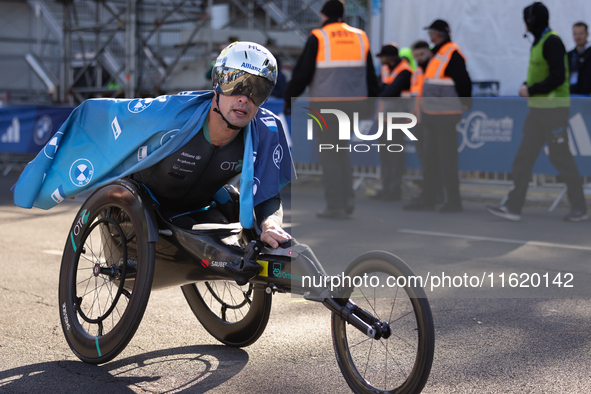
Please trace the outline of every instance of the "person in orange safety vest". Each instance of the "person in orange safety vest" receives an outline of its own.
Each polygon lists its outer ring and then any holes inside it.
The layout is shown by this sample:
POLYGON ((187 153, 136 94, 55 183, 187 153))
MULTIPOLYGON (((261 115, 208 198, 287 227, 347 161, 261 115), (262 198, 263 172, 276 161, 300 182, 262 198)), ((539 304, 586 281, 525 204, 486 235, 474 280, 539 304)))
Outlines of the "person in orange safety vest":
MULTIPOLYGON (((351 108, 351 112, 357 109, 354 101, 377 96, 379 90, 378 81, 373 64, 367 36, 362 30, 352 27, 343 22, 344 4, 338 0, 328 0, 321 9, 322 27, 311 32, 302 53, 293 69, 292 78, 284 91, 284 113, 288 116, 291 112, 291 99, 300 95, 309 86, 310 107, 315 107, 318 112, 332 101, 351 108)), ((354 197, 352 171, 348 150, 319 150, 319 157, 323 170, 323 179, 326 208, 317 213, 317 217, 327 219, 344 219, 354 211, 354 197)), ((338 135, 339 125, 335 116, 325 116, 328 129, 315 135, 318 144, 338 146, 339 142, 338 135)))
POLYGON ((458 158, 458 140, 456 126, 461 119, 462 113, 471 107, 471 97, 472 83, 466 68, 465 58, 457 44, 451 41, 451 33, 448 23, 442 20, 435 20, 427 29, 432 43, 436 46, 432 50, 433 55, 424 71, 424 81, 419 101, 421 125, 425 142, 425 152, 422 164, 424 180, 421 196, 403 207, 407 211, 434 211, 437 198, 437 188, 440 180, 445 193, 444 205, 438 209, 442 213, 453 213, 463 211, 459 189, 458 158))

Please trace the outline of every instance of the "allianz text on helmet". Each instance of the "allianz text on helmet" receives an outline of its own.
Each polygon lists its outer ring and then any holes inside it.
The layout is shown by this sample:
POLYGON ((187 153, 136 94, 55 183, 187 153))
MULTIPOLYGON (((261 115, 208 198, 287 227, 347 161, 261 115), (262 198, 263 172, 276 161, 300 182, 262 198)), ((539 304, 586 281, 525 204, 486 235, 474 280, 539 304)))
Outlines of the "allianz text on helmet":
POLYGON ((244 95, 252 99, 255 105, 259 106, 267 100, 275 86, 277 79, 277 61, 265 47, 252 42, 234 42, 221 51, 214 65, 212 75, 213 89, 220 94, 227 96, 244 95))

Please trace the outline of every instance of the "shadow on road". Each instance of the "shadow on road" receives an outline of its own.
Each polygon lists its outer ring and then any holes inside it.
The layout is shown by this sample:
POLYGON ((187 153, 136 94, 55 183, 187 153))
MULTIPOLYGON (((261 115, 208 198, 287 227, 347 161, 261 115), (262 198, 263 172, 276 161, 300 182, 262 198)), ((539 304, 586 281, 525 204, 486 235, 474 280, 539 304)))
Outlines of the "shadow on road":
POLYGON ((155 351, 118 360, 99 366, 92 365, 77 361, 57 361, 28 365, 0 372, 0 391, 11 393, 51 392, 55 393, 70 392, 115 393, 132 393, 138 390, 151 392, 202 393, 219 386, 239 373, 248 362, 248 354, 244 350, 218 345, 205 345, 201 346, 191 346, 155 351), (136 386, 134 391, 129 386, 136 386))

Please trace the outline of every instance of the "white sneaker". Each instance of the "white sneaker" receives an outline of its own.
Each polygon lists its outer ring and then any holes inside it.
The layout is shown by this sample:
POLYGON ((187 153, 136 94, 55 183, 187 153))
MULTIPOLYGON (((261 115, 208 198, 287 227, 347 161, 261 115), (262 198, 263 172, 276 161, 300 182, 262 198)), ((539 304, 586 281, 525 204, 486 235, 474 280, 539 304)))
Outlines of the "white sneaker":
POLYGON ((487 206, 486 209, 488 212, 495 216, 503 218, 507 220, 516 221, 520 221, 521 219, 521 215, 511 212, 506 206, 502 205, 498 206, 487 206))

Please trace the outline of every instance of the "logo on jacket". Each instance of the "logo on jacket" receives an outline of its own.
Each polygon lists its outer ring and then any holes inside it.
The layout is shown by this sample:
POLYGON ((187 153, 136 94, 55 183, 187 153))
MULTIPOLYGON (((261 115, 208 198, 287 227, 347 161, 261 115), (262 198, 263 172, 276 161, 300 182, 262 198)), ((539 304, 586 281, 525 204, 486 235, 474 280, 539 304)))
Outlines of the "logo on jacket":
POLYGON ((117 140, 120 135, 122 131, 118 121, 117 117, 115 117, 111 124, 115 140, 117 140))
POLYGON ((143 111, 149 107, 152 103, 154 99, 152 98, 149 98, 145 99, 135 99, 129 102, 128 106, 128 110, 133 113, 139 113, 143 111))
POLYGON ((163 145, 174 137, 179 131, 179 129, 175 129, 166 133, 161 137, 160 144, 163 145))
POLYGON ((57 132, 51 140, 45 145, 44 150, 45 155, 50 159, 53 159, 57 151, 58 147, 59 140, 63 134, 62 132, 57 132))
POLYGON ((72 165, 70 169, 70 178, 73 184, 78 187, 83 187, 90 183, 94 173, 94 169, 92 164, 89 160, 85 159, 77 159, 72 165))
POLYGON ((65 200, 65 195, 62 184, 61 186, 60 184, 59 187, 51 194, 51 198, 58 204, 65 200))
POLYGON ((277 132, 278 130, 277 124, 275 118, 271 116, 272 117, 268 117, 260 118, 260 120, 272 131, 277 132))
POLYGON ((275 149, 273 153, 273 161, 275 165, 278 169, 280 168, 280 164, 283 158, 283 150, 280 144, 278 144, 275 149))
POLYGON ((148 156, 148 146, 141 146, 138 150, 137 156, 138 160, 139 162, 148 156))
POLYGON ((256 177, 254 177, 253 180, 254 181, 253 188, 253 196, 256 195, 257 192, 261 182, 259 181, 261 180, 256 177))
POLYGON ((51 117, 47 115, 42 115, 36 123, 34 128, 33 137, 34 142, 38 145, 42 145, 46 143, 51 136, 52 126, 52 121, 51 117))

